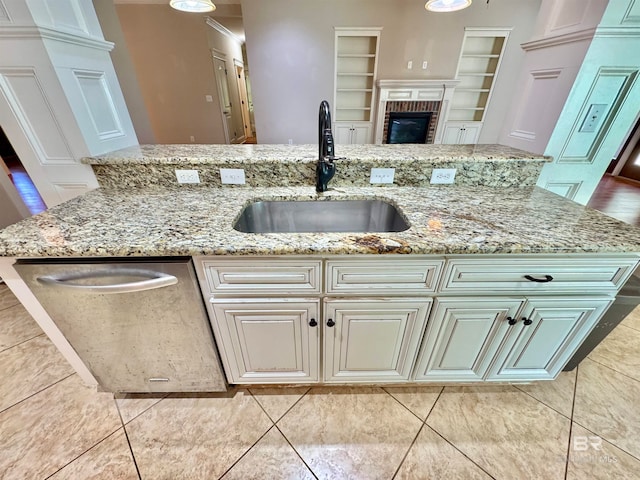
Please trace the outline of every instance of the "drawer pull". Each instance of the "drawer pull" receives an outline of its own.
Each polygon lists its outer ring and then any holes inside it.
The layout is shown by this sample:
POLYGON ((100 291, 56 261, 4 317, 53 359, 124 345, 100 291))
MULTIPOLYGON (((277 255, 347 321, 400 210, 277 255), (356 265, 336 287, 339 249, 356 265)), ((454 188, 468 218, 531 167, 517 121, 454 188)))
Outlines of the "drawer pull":
POLYGON ((328 319, 327 324, 328 327, 332 327, 336 324, 335 323, 332 319, 328 319))
POLYGON ((522 318, 522 319, 525 326, 531 325, 533 322, 533 320, 529 319, 528 319, 525 317, 522 318))
POLYGON ((508 317, 507 318, 509 325, 514 325, 516 324, 518 320, 516 318, 508 317))
POLYGON ((309 326, 314 327, 316 327, 318 325, 317 321, 313 318, 309 321, 309 326))
POLYGON ((553 278, 551 275, 547 275, 543 276, 546 278, 542 279, 536 278, 529 275, 526 275, 524 276, 527 280, 540 283, 545 283, 550 282, 554 279, 553 278))

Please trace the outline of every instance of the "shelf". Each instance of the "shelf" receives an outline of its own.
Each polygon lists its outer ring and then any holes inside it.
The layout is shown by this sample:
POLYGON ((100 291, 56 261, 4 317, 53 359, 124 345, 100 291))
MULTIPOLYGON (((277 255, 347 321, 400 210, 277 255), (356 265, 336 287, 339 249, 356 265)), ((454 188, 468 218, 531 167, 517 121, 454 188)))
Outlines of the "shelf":
POLYGON ((338 58, 374 58, 377 56, 374 54, 337 54, 338 58))

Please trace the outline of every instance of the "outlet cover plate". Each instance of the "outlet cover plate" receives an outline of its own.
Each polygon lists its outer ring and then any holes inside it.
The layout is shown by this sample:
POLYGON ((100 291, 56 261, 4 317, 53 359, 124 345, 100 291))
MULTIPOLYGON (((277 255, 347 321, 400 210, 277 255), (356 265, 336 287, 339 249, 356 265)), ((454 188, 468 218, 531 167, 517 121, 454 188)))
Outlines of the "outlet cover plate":
POLYGON ((200 183, 200 180, 198 170, 182 170, 176 169, 175 172, 178 183, 183 184, 196 184, 200 183))
POLYGON ((245 174, 244 169, 234 169, 220 168, 220 176, 222 184, 245 184, 245 174))
POLYGON ((394 180, 395 168, 371 168, 370 181, 371 184, 392 184, 394 180))
POLYGON ((453 184, 454 182, 455 176, 457 169, 433 169, 430 181, 431 184, 453 184))

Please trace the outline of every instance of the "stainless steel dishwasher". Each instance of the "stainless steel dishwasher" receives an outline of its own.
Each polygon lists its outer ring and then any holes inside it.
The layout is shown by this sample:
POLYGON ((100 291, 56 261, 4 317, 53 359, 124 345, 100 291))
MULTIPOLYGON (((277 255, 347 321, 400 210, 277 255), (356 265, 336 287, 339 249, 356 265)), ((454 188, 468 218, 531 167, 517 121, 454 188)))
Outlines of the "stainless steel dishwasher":
POLYGON ((210 392, 227 390, 225 380, 191 260, 187 257, 152 259, 53 259, 21 260, 16 263, 15 268, 104 389, 115 392, 210 392))

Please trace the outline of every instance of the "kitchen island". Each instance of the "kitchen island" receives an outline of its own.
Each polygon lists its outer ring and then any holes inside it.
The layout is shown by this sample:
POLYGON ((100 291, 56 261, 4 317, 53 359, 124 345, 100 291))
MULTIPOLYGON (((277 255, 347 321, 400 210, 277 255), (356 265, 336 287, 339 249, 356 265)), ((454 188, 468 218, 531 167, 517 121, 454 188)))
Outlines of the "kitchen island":
POLYGON ((384 145, 340 147, 337 174, 327 193, 314 192, 315 146, 143 146, 84 161, 92 164, 102 188, 0 231, 1 275, 87 382, 95 383, 94 377, 10 266, 16 258, 154 257, 193 256, 218 347, 229 383, 336 383, 505 382, 553 379, 599 319, 640 260, 640 230, 534 186, 540 168, 549 159, 501 146, 404 146, 384 145), (242 233, 232 227, 246 205, 262 200, 330 200, 381 199, 397 207, 410 228, 400 232, 242 233), (247 185, 220 186, 217 168, 244 168, 247 185), (396 168, 396 185, 369 185, 371 167, 396 168), (429 185, 428 179, 433 168, 457 168, 455 185, 429 185), (199 169, 201 185, 177 185, 174 169, 199 169))

